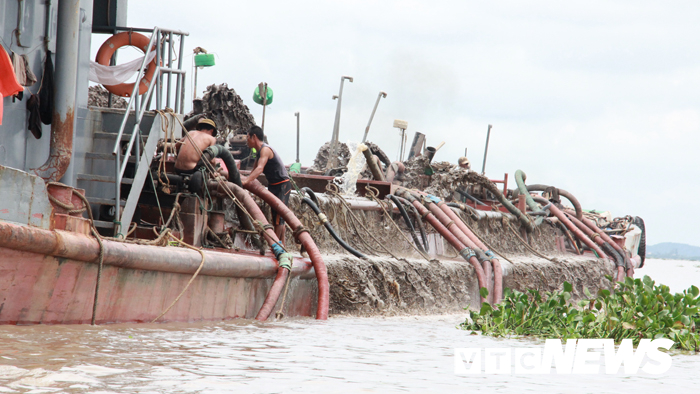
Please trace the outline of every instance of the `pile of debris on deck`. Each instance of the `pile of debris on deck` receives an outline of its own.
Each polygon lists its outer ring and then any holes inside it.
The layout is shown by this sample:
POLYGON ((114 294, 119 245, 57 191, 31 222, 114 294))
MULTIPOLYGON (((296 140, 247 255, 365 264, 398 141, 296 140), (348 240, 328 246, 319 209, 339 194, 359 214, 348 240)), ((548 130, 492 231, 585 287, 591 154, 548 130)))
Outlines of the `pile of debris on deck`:
MULTIPOLYGON (((419 152, 405 161, 392 162, 380 147, 373 143, 367 141, 365 144, 374 156, 377 163, 386 181, 411 189, 420 189, 444 199, 451 200, 456 185, 472 182, 468 177, 470 171, 448 162, 432 162, 430 157, 419 152)), ((332 146, 330 141, 322 145, 319 150, 312 166, 307 169, 307 173, 311 174, 339 176, 346 172, 349 161, 355 152, 345 143, 337 142, 335 163, 329 168, 328 163, 332 146)), ((360 179, 374 179, 367 163, 363 161, 365 166, 360 174, 360 179)))
POLYGON ((97 107, 122 109, 127 108, 128 102, 123 98, 112 94, 112 98, 111 107, 109 104, 109 92, 101 85, 89 86, 88 99, 88 107, 97 107))

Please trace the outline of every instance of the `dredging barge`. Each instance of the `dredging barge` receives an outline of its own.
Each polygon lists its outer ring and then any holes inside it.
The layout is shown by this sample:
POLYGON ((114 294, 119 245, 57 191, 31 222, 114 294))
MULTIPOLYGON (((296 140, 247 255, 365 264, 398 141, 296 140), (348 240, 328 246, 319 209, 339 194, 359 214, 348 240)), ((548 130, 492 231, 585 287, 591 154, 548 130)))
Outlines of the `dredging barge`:
MULTIPOLYGON (((216 320, 240 317, 264 319, 274 315, 327 317, 331 314, 403 314, 451 312, 486 301, 498 302, 503 288, 552 290, 569 280, 578 292, 607 286, 604 275, 628 276, 643 263, 644 229, 640 218, 626 217, 617 219, 583 211, 570 193, 547 185, 525 185, 523 173, 516 173, 517 189, 508 190, 508 175, 497 181, 448 163, 432 163, 427 149, 403 163, 381 163, 382 153, 370 145, 369 169, 339 183, 337 175, 313 175, 314 169, 291 175, 297 187, 286 211, 261 183, 253 182, 248 191, 214 176, 194 193, 187 178, 173 174, 167 143, 183 137, 198 113, 183 116, 185 75, 181 62, 185 32, 164 29, 128 29, 90 24, 78 18, 81 2, 60 2, 56 5, 31 2, 38 14, 53 9, 58 19, 55 55, 48 51, 27 54, 43 59, 34 72, 43 80, 49 69, 44 65, 55 56, 56 70, 51 116, 47 125, 28 125, 26 103, 4 98, 5 115, 0 144, 20 148, 6 151, 0 174, 0 324, 60 324, 216 320), (124 109, 88 107, 88 70, 89 38, 94 31, 132 36, 139 30, 151 32, 139 73, 124 109), (290 227, 283 251, 265 218, 271 204, 282 210, 290 227), (370 174, 395 178, 390 182, 365 178, 370 174), (565 210, 558 197, 568 198, 574 209, 565 210), (534 191, 545 191, 545 197, 531 196, 534 191), (168 54, 179 53, 177 64, 168 54)), ((229 94, 238 107, 224 112, 203 106, 200 111, 229 126, 228 149, 241 158, 248 154, 240 148, 240 130, 253 120, 234 91, 213 86, 209 96, 229 94)), ((341 173, 349 160, 366 157, 359 149, 336 164, 341 173)))

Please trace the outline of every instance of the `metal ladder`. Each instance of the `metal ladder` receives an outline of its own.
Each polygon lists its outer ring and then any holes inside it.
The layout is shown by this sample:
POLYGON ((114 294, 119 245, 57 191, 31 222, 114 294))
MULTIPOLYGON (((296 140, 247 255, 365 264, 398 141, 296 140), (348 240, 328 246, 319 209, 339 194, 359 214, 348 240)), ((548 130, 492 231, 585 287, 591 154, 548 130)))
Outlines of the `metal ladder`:
MULTIPOLYGON (((151 29, 141 29, 119 28, 115 30, 151 32, 152 34, 145 54, 119 130, 116 136, 115 144, 112 153, 115 159, 115 218, 114 235, 120 234, 124 225, 128 229, 134 214, 145 181, 150 172, 150 164, 155 152, 158 140, 161 136, 162 126, 160 115, 155 118, 141 153, 141 121, 151 102, 153 92, 156 91, 155 110, 170 108, 172 92, 171 87, 172 77, 175 73, 174 107, 176 115, 184 113, 185 72, 182 68, 184 49, 184 37, 190 34, 180 31, 155 27, 151 29), (133 147, 137 159, 135 163, 136 169, 134 178, 129 180, 132 185, 122 212, 121 205, 121 186, 133 147), (144 82, 149 86, 141 98, 139 91, 140 82, 144 75, 148 56, 154 49, 156 53, 155 83, 144 82), (122 139, 132 107, 135 111, 135 123, 125 151, 122 158, 122 139), (177 61, 177 68, 173 69, 174 36, 180 36, 177 61), (167 67, 161 66, 167 54, 167 67), (166 91, 164 95, 164 78, 166 91), (134 144, 138 137, 139 143, 134 144), (165 97, 165 107, 162 105, 165 97)), ((169 122, 179 129, 180 123, 169 114, 169 122)))

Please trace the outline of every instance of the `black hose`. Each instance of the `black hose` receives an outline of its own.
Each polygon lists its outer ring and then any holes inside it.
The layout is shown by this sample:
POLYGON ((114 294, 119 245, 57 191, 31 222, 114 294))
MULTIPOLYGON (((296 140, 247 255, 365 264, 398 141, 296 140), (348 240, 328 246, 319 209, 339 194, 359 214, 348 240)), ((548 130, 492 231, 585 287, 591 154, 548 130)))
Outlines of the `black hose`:
POLYGON ((616 267, 619 266, 625 267, 626 266, 624 257, 620 255, 618 251, 613 248, 609 243, 606 242, 600 245, 604 252, 615 259, 615 263, 616 267))
POLYGON ((389 193, 386 197, 391 199, 397 207, 401 214, 410 232, 416 246, 424 253, 426 253, 422 246, 416 234, 415 229, 403 205, 395 195, 389 193))
POLYGON ((642 232, 638 249, 637 253, 640 258, 640 264, 639 268, 642 268, 644 266, 646 255, 646 231, 644 222, 642 218, 638 216, 636 216, 633 221, 633 225, 634 224, 640 228, 642 232))
POLYGON ((221 158, 226 166, 229 173, 228 180, 236 185, 241 186, 241 180, 239 172, 233 157, 228 149, 221 145, 215 145, 207 147, 203 152, 202 155, 195 168, 204 167, 205 165, 204 160, 210 161, 214 158, 221 158))
POLYGON ((466 198, 472 201, 477 204, 482 205, 487 205, 469 194, 465 191, 461 189, 456 189, 457 192, 466 198))
POLYGON ((411 209, 414 214, 415 219, 414 228, 418 227, 420 232, 423 243, 423 249, 427 254, 429 251, 429 244, 422 219, 422 218, 417 209, 407 200, 399 196, 395 196, 400 202, 411 209))
POLYGON ((307 204, 320 218, 324 226, 334 239, 345 249, 349 252, 357 257, 365 258, 365 255, 358 251, 353 248, 344 241, 335 231, 332 226, 327 220, 321 211, 315 203, 308 197, 303 197, 302 202, 307 204))
POLYGON ((320 204, 318 199, 314 192, 311 188, 307 187, 302 187, 300 190, 306 193, 311 200, 319 207, 320 207, 320 204))

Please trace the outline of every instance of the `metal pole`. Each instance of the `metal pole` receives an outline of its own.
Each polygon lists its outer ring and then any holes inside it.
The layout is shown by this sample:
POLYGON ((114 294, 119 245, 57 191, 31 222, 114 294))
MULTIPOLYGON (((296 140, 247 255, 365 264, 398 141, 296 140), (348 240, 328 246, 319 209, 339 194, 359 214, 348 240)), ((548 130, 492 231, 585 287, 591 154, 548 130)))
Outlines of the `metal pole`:
POLYGON ((336 113, 334 125, 333 134, 331 141, 331 148, 326 170, 330 170, 335 163, 335 157, 337 141, 339 137, 339 128, 340 116, 342 97, 344 82, 347 78, 352 84, 354 78, 347 76, 341 76, 341 81, 340 85, 339 94, 337 97, 338 102, 337 103, 336 113))
POLYGON ((193 101, 197 98, 197 88, 198 70, 198 66, 195 65, 194 70, 194 76, 193 101))
POLYGON ((262 95, 263 93, 263 109, 262 120, 261 129, 264 131, 265 116, 267 100, 267 83, 261 83, 259 86, 259 90, 262 95))
POLYGON ((483 160, 482 169, 482 175, 485 174, 485 165, 487 157, 489 142, 490 136, 490 132, 492 127, 493 126, 489 124, 488 126, 486 143, 485 147, 485 151, 483 160))
POLYGON ((296 158, 296 162, 299 163, 300 161, 299 155, 300 149, 300 113, 296 111, 295 116, 296 116, 297 130, 296 158))
POLYGON ((365 142, 374 116, 380 100, 383 96, 384 98, 388 97, 386 92, 380 91, 375 104, 372 112, 367 125, 365 131, 362 141, 363 144, 365 142))
MULTIPOLYGON (((76 86, 78 82, 79 44, 78 38, 80 31, 80 0, 63 0, 58 3, 55 67, 54 108, 52 114, 51 136, 49 156, 44 164, 40 167, 33 169, 34 173, 48 181, 58 181, 64 176, 71 162, 75 121, 77 117, 76 104, 76 86)), ((64 182, 74 185, 74 179, 69 178, 64 182)))
MULTIPOLYGON (((181 102, 181 87, 184 91, 184 74, 178 74, 176 81, 176 92, 175 103, 174 108, 176 112, 182 113, 181 102)), ((182 70, 182 60, 184 49, 183 40, 184 42, 184 36, 180 34, 180 43, 178 61, 178 70, 182 70)))
MULTIPOLYGON (((157 84, 156 89, 156 109, 162 109, 162 80, 161 73, 155 77, 155 83, 157 84)), ((161 57, 161 40, 157 38, 156 51, 156 66, 160 65, 162 60, 161 57)), ((154 34, 160 35, 160 32, 154 30, 154 34)), ((149 50, 150 52, 150 47, 149 50)))
MULTIPOLYGON (((171 31, 168 35, 168 43, 167 47, 168 53, 168 68, 172 70, 172 63, 173 41, 173 34, 171 31)), ((167 86, 166 107, 170 108, 171 92, 171 82, 172 74, 170 71, 167 76, 167 86)), ((160 109, 162 108, 157 108, 160 109)))

